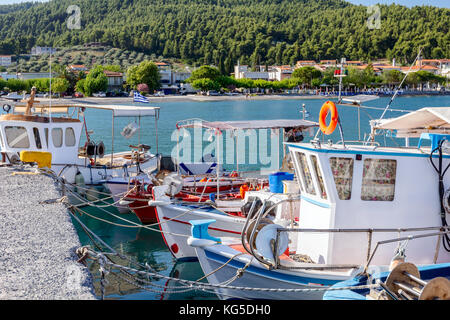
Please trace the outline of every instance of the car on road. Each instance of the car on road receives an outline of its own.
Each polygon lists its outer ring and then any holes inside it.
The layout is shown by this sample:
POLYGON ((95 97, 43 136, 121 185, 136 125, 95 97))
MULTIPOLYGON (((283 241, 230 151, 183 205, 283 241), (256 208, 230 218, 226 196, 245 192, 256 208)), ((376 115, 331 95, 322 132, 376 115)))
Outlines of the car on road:
POLYGON ((94 93, 93 96, 96 97, 106 97, 106 93, 104 92, 97 92, 99 93, 94 93))

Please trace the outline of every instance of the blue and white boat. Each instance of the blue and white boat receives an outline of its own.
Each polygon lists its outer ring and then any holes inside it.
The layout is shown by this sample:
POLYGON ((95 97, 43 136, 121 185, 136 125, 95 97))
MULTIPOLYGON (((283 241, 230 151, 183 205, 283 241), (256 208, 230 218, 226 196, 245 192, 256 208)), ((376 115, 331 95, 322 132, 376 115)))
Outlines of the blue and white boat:
MULTIPOLYGON (((450 262, 450 241, 447 221, 449 213, 450 176, 445 174, 450 164, 450 108, 424 108, 397 118, 372 121, 371 140, 351 142, 340 141, 336 143, 322 139, 314 139, 308 143, 287 143, 293 160, 301 195, 301 202, 298 227, 289 229, 279 225, 267 223, 262 224, 266 215, 263 210, 250 214, 241 239, 208 237, 203 233, 194 232, 187 242, 196 249, 196 253, 209 282, 216 285, 227 283, 226 287, 220 286, 215 291, 221 298, 234 297, 250 299, 321 299, 326 287, 359 275, 388 271, 391 263, 397 257, 406 255, 407 260, 421 266, 450 262), (397 138, 405 138, 405 146, 382 146, 373 139, 378 133, 395 132, 397 138), (297 235, 295 248, 290 247, 288 233, 293 233, 297 235), (413 138, 419 138, 417 146, 410 145, 413 138), (297 253, 287 256, 287 251, 297 253)), ((334 124, 340 126, 336 110, 334 110, 334 124)), ((321 130, 325 131, 327 125, 322 123, 321 130)))

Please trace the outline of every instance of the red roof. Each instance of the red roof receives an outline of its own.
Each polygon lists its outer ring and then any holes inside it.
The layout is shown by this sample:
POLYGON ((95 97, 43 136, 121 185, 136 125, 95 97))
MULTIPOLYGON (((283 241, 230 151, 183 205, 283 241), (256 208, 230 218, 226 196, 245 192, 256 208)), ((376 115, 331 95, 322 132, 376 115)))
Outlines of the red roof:
POLYGON ((104 70, 104 74, 108 77, 123 77, 123 73, 119 72, 110 71, 108 70, 104 70))

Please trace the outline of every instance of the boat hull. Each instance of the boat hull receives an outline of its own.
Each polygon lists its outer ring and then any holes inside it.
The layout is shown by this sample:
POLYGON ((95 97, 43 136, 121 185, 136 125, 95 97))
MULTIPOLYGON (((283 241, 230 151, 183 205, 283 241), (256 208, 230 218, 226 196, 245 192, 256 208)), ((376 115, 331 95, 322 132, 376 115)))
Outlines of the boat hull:
POLYGON ((241 277, 236 278, 233 282, 227 284, 228 288, 214 288, 215 293, 222 299, 238 298, 243 299, 292 300, 321 300, 325 291, 321 290, 326 286, 333 285, 350 277, 341 275, 304 271, 270 270, 257 261, 248 254, 237 256, 243 250, 236 250, 225 244, 219 245, 207 246, 203 247, 199 246, 194 247, 204 274, 212 274, 207 277, 209 284, 218 284, 226 282, 236 276, 238 270, 245 269, 241 277), (259 288, 263 290, 250 290, 234 289, 230 287, 259 288), (307 291, 292 291, 293 289, 307 289, 307 291), (252 262, 246 267, 250 260, 252 262), (309 289, 319 289, 317 291, 309 289))
POLYGON ((156 212, 157 220, 165 242, 173 256, 179 260, 196 260, 197 258, 194 248, 187 244, 187 239, 191 232, 191 224, 189 220, 212 219, 217 221, 209 226, 209 233, 213 236, 225 236, 237 238, 240 237, 243 228, 245 224, 245 218, 231 216, 224 214, 219 211, 212 208, 205 208, 205 206, 191 206, 170 204, 163 206, 158 206, 156 212))

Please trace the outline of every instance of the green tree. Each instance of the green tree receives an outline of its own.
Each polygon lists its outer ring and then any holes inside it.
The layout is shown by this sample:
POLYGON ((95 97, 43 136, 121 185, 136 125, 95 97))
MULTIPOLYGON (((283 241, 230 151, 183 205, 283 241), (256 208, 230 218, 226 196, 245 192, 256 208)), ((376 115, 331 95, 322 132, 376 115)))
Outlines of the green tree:
POLYGON ((194 88, 203 91, 216 90, 220 90, 220 84, 216 81, 206 78, 200 78, 202 79, 197 79, 193 81, 191 83, 194 88))
POLYGON ((160 89, 160 76, 158 68, 155 63, 147 60, 142 62, 138 65, 132 66, 128 69, 127 74, 127 83, 136 89, 137 85, 144 83, 148 85, 150 92, 160 89))
POLYGON ((105 74, 104 75, 104 70, 102 66, 99 65, 90 70, 90 71, 86 78, 78 81, 76 86, 76 90, 79 91, 88 96, 92 96, 92 94, 102 91, 106 91, 108 84, 108 80, 105 74))
POLYGON ((317 79, 321 78, 322 74, 321 71, 311 66, 304 66, 306 67, 296 68, 292 74, 292 78, 296 78, 300 81, 302 85, 312 86, 312 83, 313 79, 317 79))
POLYGON ((390 85, 395 85, 400 83, 404 77, 405 76, 401 71, 395 70, 387 70, 383 72, 381 76, 383 84, 384 83, 390 85))
POLYGON ((199 79, 209 79, 213 81, 214 81, 222 77, 222 76, 221 72, 217 68, 206 65, 205 65, 193 71, 190 78, 186 79, 186 82, 192 82, 199 79))
POLYGON ((66 92, 70 85, 69 81, 64 78, 57 78, 53 79, 51 84, 52 86, 52 91, 59 94, 66 92))

